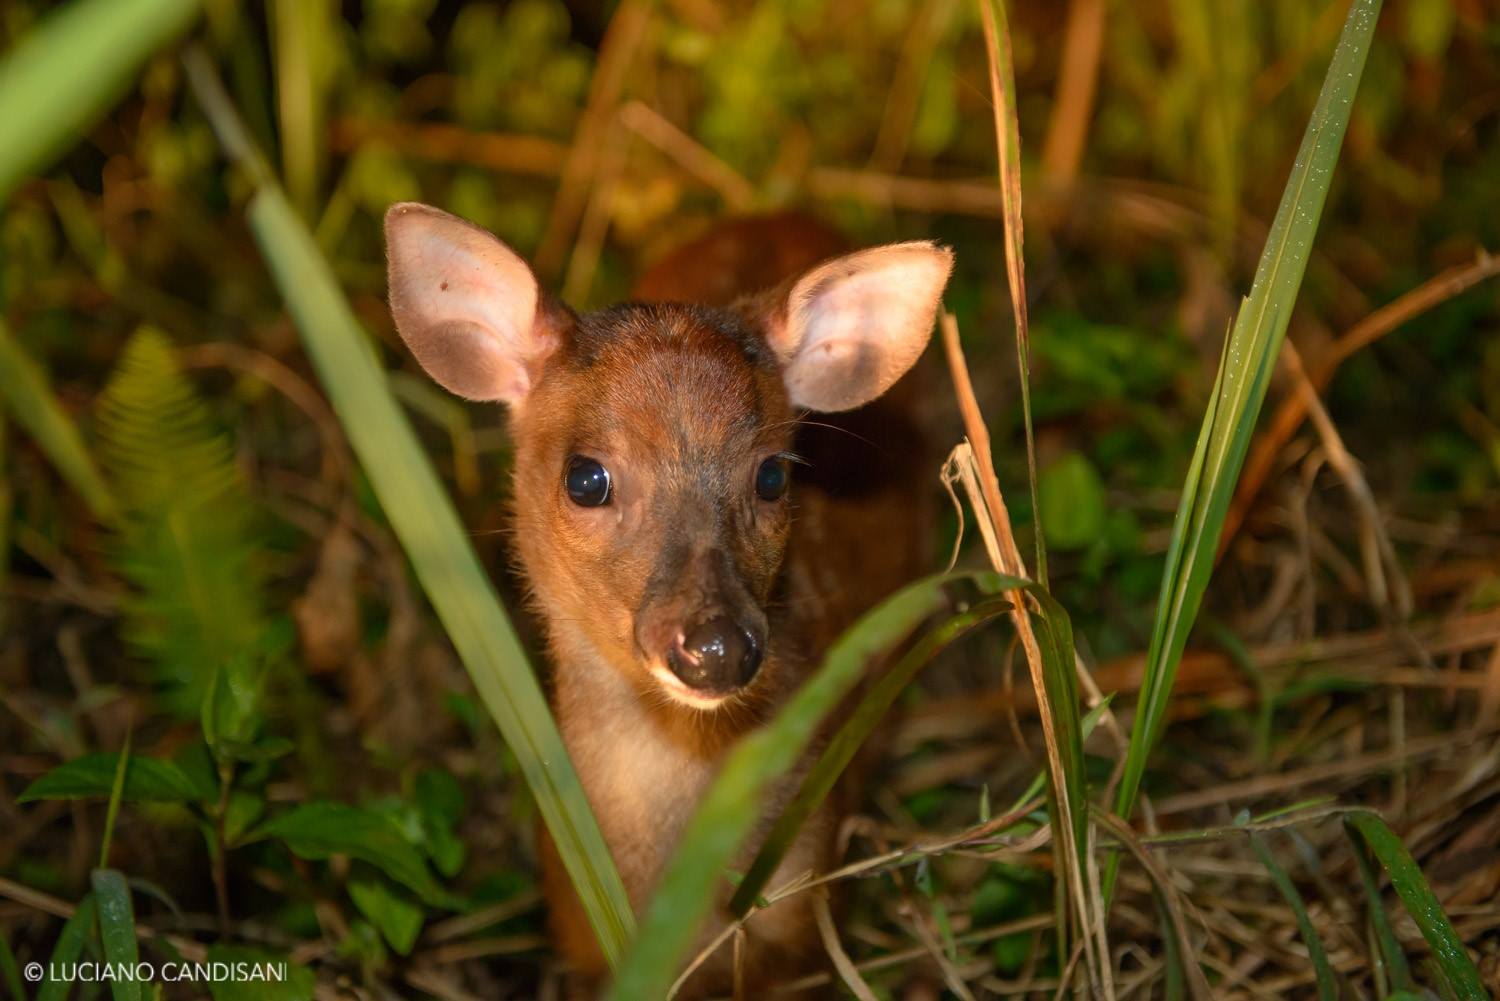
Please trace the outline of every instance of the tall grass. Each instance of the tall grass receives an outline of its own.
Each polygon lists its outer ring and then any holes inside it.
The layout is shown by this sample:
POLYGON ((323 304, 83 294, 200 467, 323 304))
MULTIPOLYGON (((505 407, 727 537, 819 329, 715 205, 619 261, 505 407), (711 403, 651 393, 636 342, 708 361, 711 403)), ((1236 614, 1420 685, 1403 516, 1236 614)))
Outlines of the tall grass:
POLYGON ((71 143, 120 95, 144 61, 187 27, 201 7, 201 0, 76 0, 51 15, 0 62, 0 205, 5 202, 18 183, 71 143))
POLYGON ((85 445, 76 425, 52 392, 44 372, 13 337, 4 323, 0 321, 0 402, 7 406, 17 422, 29 433, 66 482, 79 494, 95 517, 104 522, 112 522, 118 513, 117 503, 85 445))
MULTIPOLYGON (((1209 580, 1218 541, 1288 325, 1329 188, 1381 6, 1381 0, 1353 0, 1265 244, 1249 296, 1244 299, 1230 332, 1174 521, 1138 706, 1114 807, 1116 814, 1127 818, 1134 809, 1150 751, 1164 726, 1176 671, 1209 580)), ((1106 888, 1112 887, 1117 861, 1112 858, 1106 876, 1106 888)))
MULTIPOLYGON (((609 998, 619 1001, 664 997, 695 938, 728 866, 762 811, 765 794, 771 784, 794 767, 826 716, 855 685, 873 659, 896 645, 927 619, 950 604, 947 587, 956 580, 969 579, 987 595, 1027 584, 1021 580, 988 573, 927 578, 903 589, 866 614, 833 645, 821 666, 767 725, 747 735, 734 747, 684 830, 681 842, 644 914, 638 938, 617 975, 609 998)), ((793 808, 811 814, 805 800, 793 808)), ((769 875, 764 866, 756 872, 758 879, 769 875)), ((814 775, 814 788, 822 781, 814 775)))
POLYGON ((203 52, 191 49, 185 57, 190 86, 207 113, 225 149, 256 186, 248 210, 249 225, 302 336, 306 348, 369 480, 425 591, 493 718, 514 752, 606 956, 613 965, 623 953, 634 923, 624 888, 525 653, 436 473, 392 394, 387 377, 320 250, 243 127, 203 52))
MULTIPOLYGON (((823 665, 772 722, 737 745, 694 815, 635 936, 624 889, 523 650, 433 470, 390 391, 385 372, 308 230, 244 129, 203 55, 189 53, 189 80, 232 160, 252 181, 249 224, 382 507, 492 716, 514 751, 608 959, 618 969, 613 998, 657 997, 666 992, 732 862, 762 811, 766 791, 790 770, 871 658, 898 645, 925 620, 947 608, 954 577, 924 579, 865 615, 830 651, 823 665)), ((1382 0, 1353 0, 1247 298, 1231 328, 1173 527, 1140 702, 1107 827, 1124 843, 1151 749, 1162 730, 1178 663, 1203 598, 1220 532, 1301 283, 1382 0)), ((813 769, 753 861, 732 901, 736 918, 749 914, 787 847, 907 680, 943 645, 1007 607, 1022 631, 1037 627, 1029 653, 1048 732, 1050 796, 1062 878, 1096 989, 1111 991, 1100 901, 1113 885, 1114 857, 1101 889, 1094 869, 1093 838, 1073 668, 1075 659, 1067 616, 1046 591, 1045 549, 1038 529, 1037 572, 1041 586, 1022 580, 1018 553, 995 559, 1016 573, 967 575, 988 599, 930 631, 864 700, 813 769), (992 597, 1003 592, 1029 595, 1006 607, 992 597)), ((0 201, 84 128, 150 54, 187 26, 200 0, 77 0, 46 21, 0 64, 0 201)), ((1394 989, 1408 990, 1412 979, 1381 904, 1378 874, 1384 871, 1434 953, 1453 997, 1485 996, 1472 962, 1403 844, 1376 816, 1361 811, 1345 819, 1370 901, 1373 935, 1394 989)), ((0 329, 0 394, 99 519, 114 517, 114 501, 35 363, 0 329)), ((1028 392, 1027 326, 1020 207, 1019 133, 1004 0, 980 0, 996 114, 1005 220, 1005 250, 1024 393, 1028 392)), ((57 957, 78 956, 85 929, 99 917, 107 957, 128 961, 135 949, 129 892, 122 877, 100 868, 89 896, 59 939, 57 957)), ((285 154, 304 211, 317 196, 316 137, 305 98, 283 105, 283 118, 301 121, 285 154)), ((1302 921, 1323 994, 1330 991, 1325 959, 1298 895, 1262 841, 1255 842, 1276 884, 1302 921)), ((993 474, 982 426, 972 429, 985 487, 970 492, 992 530, 1005 522, 1003 505, 987 499, 993 474)), ((1180 965, 1192 964, 1179 915, 1172 912, 1170 943, 1180 965)), ((296 47, 308 40, 286 35, 278 73, 297 77, 296 47)), ((1023 399, 1033 495, 1036 487, 1029 400, 1023 399)), ((1059 945, 1067 940, 1066 903, 1059 902, 1059 945)), ((280 3, 283 18, 298 5, 280 3)))

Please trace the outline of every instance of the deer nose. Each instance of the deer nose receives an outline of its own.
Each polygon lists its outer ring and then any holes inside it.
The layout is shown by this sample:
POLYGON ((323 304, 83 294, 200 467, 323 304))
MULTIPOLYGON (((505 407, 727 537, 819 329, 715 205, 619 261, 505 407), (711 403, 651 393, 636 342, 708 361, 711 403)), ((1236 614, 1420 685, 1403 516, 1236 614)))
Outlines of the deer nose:
POLYGON ((758 671, 762 657, 761 643, 752 633, 727 616, 720 615, 709 618, 690 627, 675 643, 668 656, 669 665, 674 674, 692 688, 708 691, 729 692, 748 684, 758 671))

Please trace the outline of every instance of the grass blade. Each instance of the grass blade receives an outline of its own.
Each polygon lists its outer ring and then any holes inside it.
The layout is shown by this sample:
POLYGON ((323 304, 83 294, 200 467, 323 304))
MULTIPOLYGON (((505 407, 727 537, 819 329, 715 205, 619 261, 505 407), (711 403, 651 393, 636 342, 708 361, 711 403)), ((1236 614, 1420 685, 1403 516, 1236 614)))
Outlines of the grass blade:
MULTIPOLYGON (((1267 240, 1250 294, 1243 302, 1229 335, 1214 393, 1176 517, 1147 660, 1146 673, 1115 804, 1115 814, 1127 817, 1133 812, 1148 754, 1162 730, 1177 668, 1211 573, 1216 547, 1301 282, 1381 6, 1381 0, 1353 0, 1267 240)), ((1105 889, 1112 887, 1119 856, 1111 857, 1105 889)))
MULTIPOLYGON (((1048 778, 1047 769, 1040 769, 1030 784, 1013 802, 1005 813, 1016 813, 1027 803, 1041 796, 1046 789, 1048 778)), ((1080 730, 1081 741, 1085 742, 1090 738, 1099 721, 1109 709, 1113 699, 1112 694, 1088 712, 1082 720, 1080 730)))
POLYGON ((1024 239, 1019 129, 1012 49, 1005 0, 980 0, 998 153, 998 172, 1002 199, 1007 277, 1014 323, 1036 547, 1036 580, 1045 587, 1048 582, 1045 541, 1040 516, 1040 503, 1029 380, 1029 322, 1023 258, 1024 239))
POLYGON ((1188 934, 1188 925, 1170 876, 1157 857, 1122 820, 1096 808, 1096 815, 1101 825, 1116 837, 1138 860, 1151 881, 1159 915, 1162 921, 1164 949, 1168 963, 1167 994, 1180 996, 1183 982, 1189 987, 1194 1001, 1210 1001, 1213 993, 1197 961, 1193 944, 1188 934))
MULTIPOLYGON (((1041 585, 1028 591, 1041 616, 1047 644, 1039 642, 1025 598, 1019 594, 1012 616, 1030 673, 1047 752, 1049 809, 1059 836, 1052 841, 1058 874, 1056 916, 1058 949, 1067 952, 1070 914, 1083 937, 1085 968, 1092 986, 1107 999, 1113 998, 1113 982, 1094 857, 1079 716, 1075 653, 1068 616, 1041 585)), ((940 318, 944 344, 968 439, 952 451, 943 476, 961 483, 981 530, 994 569, 1023 576, 1024 568, 989 454, 989 438, 962 353, 956 322, 950 313, 940 318)))
MULTIPOLYGON (((94 895, 90 893, 81 900, 72 916, 64 925, 48 962, 47 971, 63 969, 77 962, 87 941, 94 932, 97 914, 97 907, 94 895)), ((72 981, 67 979, 52 979, 45 974, 36 997, 36 1001, 64 1001, 71 991, 72 981)))
POLYGON ((738 918, 748 914, 761 890, 774 873, 804 823, 824 801, 851 760, 911 680, 932 658, 967 632, 1010 610, 1010 603, 1000 598, 982 601, 931 630, 871 687, 829 744, 803 782, 794 800, 784 809, 732 897, 729 910, 738 918))
POLYGON ((201 6, 201 0, 76 0, 49 17, 0 62, 0 187, 0 205, 7 200, 18 184, 75 140, 122 91, 147 57, 185 30, 201 6))
POLYGON ((1276 860, 1264 835, 1251 832, 1250 839, 1253 848, 1283 898, 1292 910, 1301 936, 1309 954, 1309 958, 1314 968, 1320 1001, 1336 1001, 1339 996, 1338 985, 1321 938, 1313 924, 1301 895, 1285 870, 1276 860))
POLYGON ((109 797, 104 830, 101 840, 100 865, 101 869, 107 867, 114 828, 123 794, 126 776, 131 758, 131 732, 127 731, 124 745, 120 753, 109 797))
POLYGON ((83 442, 76 423, 63 409, 40 366, 26 353, 4 325, 0 322, 0 397, 15 419, 31 436, 63 478, 82 498, 96 518, 104 522, 112 521, 117 513, 115 501, 83 442))
POLYGON ((1430 947, 1436 962, 1454 996, 1463 1001, 1484 1001, 1490 997, 1462 941, 1412 856, 1396 833, 1375 812, 1359 811, 1345 817, 1345 826, 1358 851, 1361 845, 1368 849, 1386 872, 1394 889, 1430 947))
POLYGON ((450 501, 391 392, 386 375, 311 234, 274 181, 241 126, 205 56, 195 51, 188 54, 189 81, 231 154, 259 183, 248 210, 250 227, 301 334, 307 350, 354 449, 426 593, 493 718, 515 754, 608 960, 617 963, 631 935, 634 921, 622 883, 524 651, 450 501))
POLYGON ((860 619, 836 641, 817 670, 770 723, 741 740, 732 751, 686 827, 679 846, 643 916, 640 933, 608 996, 616 1001, 665 997, 683 957, 693 942, 726 868, 760 814, 762 799, 770 783, 793 767, 827 713, 852 689, 873 657, 885 652, 949 603, 947 584, 970 579, 986 594, 1029 584, 988 572, 930 577, 903 588, 860 619))
POLYGON ((0 985, 3 985, 13 1001, 26 1001, 26 994, 22 984, 20 972, 15 956, 9 944, 4 938, 0 936, 0 985))
POLYGON ((1356 844, 1353 853, 1369 905, 1369 916, 1377 948, 1373 959, 1377 974, 1382 963, 1393 992, 1415 992, 1415 984, 1407 960, 1391 925, 1383 903, 1376 871, 1368 851, 1356 844))
POLYGON ((290 198, 306 219, 313 216, 322 166, 320 141, 324 132, 321 110, 326 102, 326 68, 323 64, 328 52, 335 51, 337 42, 328 37, 335 23, 328 0, 273 0, 268 6, 272 31, 279 131, 284 179, 290 198))
MULTIPOLYGON (((91 877, 95 897, 97 901, 99 930, 105 958, 108 963, 134 968, 139 960, 135 923, 130 891, 124 876, 118 870, 95 869, 91 877)), ((110 982, 113 1001, 141 1001, 141 983, 132 977, 121 977, 110 982)))

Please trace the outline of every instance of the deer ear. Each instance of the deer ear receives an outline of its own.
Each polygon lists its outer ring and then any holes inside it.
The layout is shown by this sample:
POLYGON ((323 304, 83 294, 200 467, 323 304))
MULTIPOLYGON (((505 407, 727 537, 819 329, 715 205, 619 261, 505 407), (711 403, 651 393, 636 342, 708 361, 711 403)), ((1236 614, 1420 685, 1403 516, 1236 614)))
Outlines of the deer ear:
POLYGON ((533 386, 543 364, 559 342, 554 325, 548 321, 536 279, 527 264, 514 251, 484 229, 435 208, 417 203, 398 203, 385 216, 390 308, 400 335, 428 374, 451 392, 472 400, 520 403, 533 386))
POLYGON ((837 412, 861 406, 883 394, 914 364, 930 338, 940 299, 953 264, 952 251, 928 241, 918 241, 878 247, 850 254, 819 265, 795 282, 784 301, 773 309, 767 326, 767 340, 780 361, 792 404, 823 412, 837 412))

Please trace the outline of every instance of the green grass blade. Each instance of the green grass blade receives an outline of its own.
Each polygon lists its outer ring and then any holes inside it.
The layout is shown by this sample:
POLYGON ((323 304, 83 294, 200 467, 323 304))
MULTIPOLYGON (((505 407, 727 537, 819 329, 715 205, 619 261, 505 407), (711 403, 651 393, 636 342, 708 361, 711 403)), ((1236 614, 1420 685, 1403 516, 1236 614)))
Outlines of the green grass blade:
MULTIPOLYGON (((77 962, 87 941, 94 932, 97 914, 97 907, 94 895, 90 893, 81 900, 72 917, 66 921, 47 964, 47 970, 60 970, 77 962)), ((44 976, 35 1001, 64 1001, 71 991, 72 981, 65 979, 52 979, 44 976)))
POLYGON ((1252 832, 1250 839, 1253 848, 1283 898, 1292 910, 1301 936, 1309 954, 1309 958, 1314 968, 1320 1001, 1337 1001, 1339 994, 1337 980, 1331 967, 1326 950, 1309 915, 1303 898, 1285 870, 1275 858, 1264 835, 1252 832))
POLYGON ((201 6, 201 0, 76 0, 47 18, 0 61, 0 204, 4 203, 20 182, 77 139, 123 90, 148 57, 185 30, 201 6))
POLYGON ((96 518, 106 522, 113 520, 117 512, 115 500, 83 442, 76 423, 65 411, 52 391, 40 366, 26 353, 0 321, 0 397, 18 424, 27 431, 66 482, 80 495, 96 518))
POLYGON ((1397 834, 1377 814, 1361 811, 1345 817, 1346 829, 1358 848, 1361 843, 1371 852, 1389 877, 1393 888, 1426 940, 1454 996, 1463 1001, 1486 1001, 1490 996, 1462 941, 1412 856, 1397 834))
MULTIPOLYGON (((91 878, 94 894, 97 901, 99 930, 105 958, 108 963, 134 967, 139 960, 138 947, 130 889, 123 875, 116 870, 95 869, 91 878)), ((111 981, 111 990, 114 1001, 141 1001, 141 983, 130 977, 122 977, 111 981)))
POLYGON ((1377 874, 1369 853, 1363 846, 1356 842, 1353 853, 1370 908, 1369 915, 1377 947, 1373 961, 1377 969, 1382 965, 1394 993, 1415 992, 1415 984, 1405 955, 1391 925, 1382 900, 1377 874))
POLYGON ((326 63, 329 53, 337 50, 338 14, 330 0, 274 0, 268 5, 272 30, 279 132, 285 185, 291 199, 306 219, 314 216, 323 160, 321 142, 326 131, 323 116, 329 72, 326 63))
MULTIPOLYGON (((1033 780, 1023 793, 1017 797, 1005 813, 1010 814, 1018 812, 1024 805, 1038 797, 1045 791, 1048 777, 1045 768, 1038 771, 1033 780)), ((1086 742, 1091 736, 1097 725, 1112 703, 1115 694, 1111 693, 1082 718, 1080 737, 1082 742, 1086 742)))
POLYGON ((897 698, 915 676, 932 658, 967 632, 1005 613, 1012 605, 1003 599, 988 599, 951 618, 929 632, 871 687, 820 756, 791 803, 784 809, 732 897, 729 910, 738 918, 747 915, 804 824, 824 801, 842 773, 897 698))
POLYGON ((987 594, 1022 586, 1026 583, 991 573, 932 576, 906 587, 865 615, 836 641, 817 670, 770 723, 741 740, 732 751, 686 827, 679 846, 643 916, 640 933, 608 996, 619 1001, 665 996, 734 855, 760 814, 767 786, 794 766, 827 713, 852 689, 872 659, 885 652, 950 603, 945 585, 958 580, 971 579, 987 594))
POLYGON ((114 829, 125 786, 125 780, 131 758, 131 733, 127 731, 125 741, 118 760, 109 798, 103 835, 101 841, 100 860, 99 864, 101 869, 107 867, 114 829))
POLYGON ((252 232, 295 321, 306 348, 372 486, 423 587, 482 698, 517 759, 609 962, 617 962, 630 938, 634 922, 625 890, 525 653, 449 499, 389 387, 387 377, 310 232, 275 183, 270 180, 204 58, 193 52, 188 61, 191 83, 228 148, 260 183, 247 211, 252 232))
MULTIPOLYGON (((1380 0, 1353 1, 1270 231, 1249 297, 1244 300, 1231 330, 1214 395, 1200 435, 1194 466, 1181 498, 1159 600, 1141 696, 1114 810, 1127 818, 1133 810, 1149 752, 1163 728, 1176 670, 1206 589, 1222 527, 1304 273, 1381 5, 1380 0)), ((1111 860, 1106 886, 1112 886, 1117 856, 1111 860)))
POLYGON ((9 944, 4 938, 0 936, 0 985, 4 986, 12 1001, 27 1001, 27 997, 22 984, 20 972, 15 956, 9 944))

